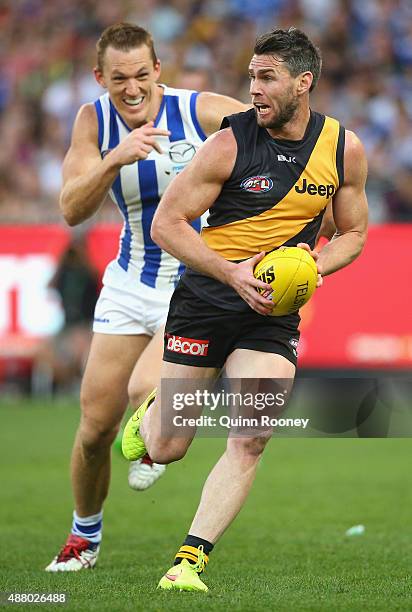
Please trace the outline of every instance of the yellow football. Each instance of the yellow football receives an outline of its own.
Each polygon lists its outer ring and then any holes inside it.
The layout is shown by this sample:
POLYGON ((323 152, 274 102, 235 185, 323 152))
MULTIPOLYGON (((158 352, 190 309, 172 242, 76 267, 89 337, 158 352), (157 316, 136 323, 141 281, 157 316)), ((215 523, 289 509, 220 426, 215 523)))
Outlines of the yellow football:
POLYGON ((273 301, 274 305, 271 316, 281 316, 295 312, 301 307, 308 302, 316 287, 317 281, 317 269, 315 261, 306 250, 296 247, 280 247, 266 255, 257 265, 254 270, 254 276, 258 279, 271 285, 273 290, 269 298, 273 301))

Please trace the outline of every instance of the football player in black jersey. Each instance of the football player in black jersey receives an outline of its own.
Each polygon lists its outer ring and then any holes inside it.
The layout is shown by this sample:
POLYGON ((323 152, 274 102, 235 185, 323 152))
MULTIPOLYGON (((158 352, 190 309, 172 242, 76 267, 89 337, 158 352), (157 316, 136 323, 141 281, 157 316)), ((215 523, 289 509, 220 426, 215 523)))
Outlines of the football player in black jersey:
MULTIPOLYGON (((266 252, 283 245, 305 248, 316 258, 320 279, 351 263, 362 251, 367 233, 367 202, 365 192, 367 165, 363 146, 355 134, 342 128, 336 120, 312 111, 309 104, 309 94, 320 75, 321 61, 319 51, 302 31, 292 28, 272 31, 258 39, 249 65, 250 91, 254 109, 228 118, 226 127, 208 139, 191 164, 172 182, 161 201, 152 224, 152 238, 164 249, 186 264, 187 269, 173 295, 166 327, 162 379, 184 379, 201 382, 216 375, 223 365, 228 379, 294 379, 299 318, 297 313, 283 317, 268 317, 273 303, 255 289, 271 289, 253 276, 253 269, 266 252), (318 256, 313 250, 324 212, 329 204, 337 231, 318 256), (200 236, 190 227, 190 221, 210 209, 209 225, 200 236)), ((208 590, 199 576, 214 545, 242 508, 254 479, 257 465, 271 433, 270 428, 255 435, 229 436, 225 452, 212 470, 204 486, 199 506, 186 539, 176 555, 175 563, 160 581, 160 588, 199 591, 208 590)), ((157 397, 153 394, 128 423, 123 442, 124 453, 131 459, 148 452, 155 462, 168 463, 183 458, 196 429, 166 432, 163 425, 177 413, 163 383, 157 397)), ((194 406, 192 415, 199 415, 202 407, 194 406)))

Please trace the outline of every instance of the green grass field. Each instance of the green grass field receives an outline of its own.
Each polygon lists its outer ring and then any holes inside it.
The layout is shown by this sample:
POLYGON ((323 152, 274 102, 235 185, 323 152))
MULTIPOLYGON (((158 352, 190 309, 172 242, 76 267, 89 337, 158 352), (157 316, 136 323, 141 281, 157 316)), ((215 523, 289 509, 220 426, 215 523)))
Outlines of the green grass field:
MULTIPOLYGON (((72 504, 68 470, 71 445, 78 418, 78 408, 73 403, 61 402, 46 406, 20 401, 0 404, 1 428, 0 591, 31 592, 66 592, 70 601, 61 609, 83 611, 126 611, 213 610, 271 611, 330 610, 377 611, 412 610, 412 511, 411 442, 407 439, 378 440, 368 439, 273 439, 266 450, 253 491, 242 513, 214 550, 205 578, 210 590, 209 594, 165 593, 156 591, 157 581, 168 567, 190 524, 205 476, 223 448, 224 440, 203 439, 195 442, 188 456, 179 464, 172 465, 156 486, 144 493, 132 492, 127 485, 127 463, 114 451, 111 494, 106 505, 104 537, 99 564, 96 570, 74 574, 48 575, 43 570, 65 539, 71 520, 72 504), (347 528, 358 523, 366 524, 366 535, 348 538, 344 535, 347 528)), ((52 605, 12 606, 7 609, 51 609, 52 605)))

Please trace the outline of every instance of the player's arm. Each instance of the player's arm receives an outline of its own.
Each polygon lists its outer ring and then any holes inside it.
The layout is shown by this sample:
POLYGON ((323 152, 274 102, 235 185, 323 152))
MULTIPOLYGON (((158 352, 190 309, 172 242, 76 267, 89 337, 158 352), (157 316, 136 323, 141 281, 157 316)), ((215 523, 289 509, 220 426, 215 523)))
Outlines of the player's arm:
POLYGON ((146 158, 153 148, 161 152, 159 144, 154 140, 157 135, 169 135, 168 131, 156 129, 151 123, 134 130, 116 147, 102 159, 98 145, 98 123, 94 105, 86 103, 79 111, 74 124, 71 144, 63 164, 63 186, 60 196, 60 208, 67 223, 72 226, 80 223, 92 216, 98 209, 104 200, 112 184, 123 165, 132 163, 137 160, 146 158))
POLYGON ((233 287, 250 306, 262 314, 268 314, 274 304, 256 292, 256 287, 271 290, 271 286, 258 280, 253 277, 253 267, 263 258, 264 252, 239 264, 229 262, 208 247, 199 234, 191 227, 190 222, 199 217, 212 206, 219 194, 225 181, 230 177, 237 156, 237 145, 231 129, 229 128, 218 132, 209 138, 199 150, 189 165, 171 182, 161 200, 153 219, 151 231, 152 239, 163 249, 170 253, 189 267, 233 287))
POLYGON ((334 235, 336 231, 336 227, 334 222, 333 213, 332 202, 329 202, 325 210, 322 220, 321 226, 317 235, 315 242, 316 245, 321 238, 326 238, 329 242, 334 235))
POLYGON ((67 223, 72 226, 80 223, 94 214, 100 206, 117 174, 119 169, 109 158, 102 160, 98 146, 98 125, 96 113, 92 105, 88 104, 81 107, 75 121, 73 128, 71 145, 66 155, 63 165, 63 186, 60 196, 60 208, 67 223))
POLYGON ((196 112, 198 120, 205 134, 209 136, 219 130, 221 124, 224 117, 233 114, 246 111, 250 109, 252 105, 247 105, 231 97, 209 92, 203 92, 198 95, 196 102, 196 112))
POLYGON ((367 161, 362 143, 353 132, 346 131, 344 158, 344 183, 334 196, 332 206, 334 223, 336 227, 336 231, 332 239, 320 252, 318 262, 323 276, 330 274, 351 263, 361 252, 366 241, 368 216, 367 203, 365 188, 367 173, 367 161))

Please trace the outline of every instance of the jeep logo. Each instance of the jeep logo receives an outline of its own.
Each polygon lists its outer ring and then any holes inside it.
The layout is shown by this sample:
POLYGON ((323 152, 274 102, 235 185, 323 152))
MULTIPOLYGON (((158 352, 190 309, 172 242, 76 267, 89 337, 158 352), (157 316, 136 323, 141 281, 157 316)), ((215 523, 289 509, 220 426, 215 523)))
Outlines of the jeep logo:
POLYGON ((325 185, 322 184, 318 185, 311 183, 307 183, 307 179, 303 179, 302 185, 300 188, 297 184, 295 187, 295 191, 300 194, 306 193, 306 192, 310 195, 318 195, 324 197, 327 199, 331 198, 335 192, 335 186, 331 184, 325 185))

